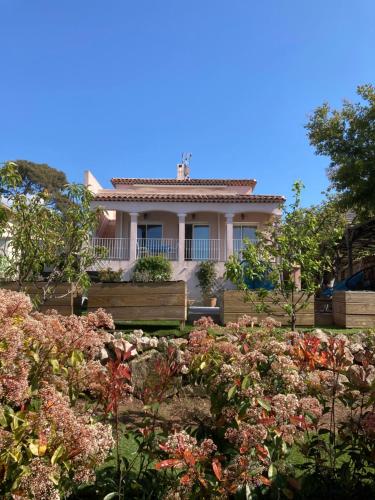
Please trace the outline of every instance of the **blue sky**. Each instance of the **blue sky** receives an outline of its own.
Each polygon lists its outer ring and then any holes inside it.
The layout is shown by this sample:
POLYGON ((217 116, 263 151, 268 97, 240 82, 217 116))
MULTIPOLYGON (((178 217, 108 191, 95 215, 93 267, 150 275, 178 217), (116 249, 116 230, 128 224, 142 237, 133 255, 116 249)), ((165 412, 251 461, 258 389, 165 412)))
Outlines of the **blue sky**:
POLYGON ((112 176, 173 177, 182 151, 192 152, 192 177, 249 177, 258 179, 257 193, 289 194, 292 182, 300 177, 306 185, 304 203, 318 202, 327 184, 325 169, 329 160, 314 156, 303 127, 310 112, 325 100, 339 107, 342 98, 355 99, 356 85, 375 81, 375 2, 371 0, 177 0, 0 0, 1 37, 0 50, 0 161, 19 158, 47 163, 66 172, 70 181, 81 181, 84 169, 90 169, 106 187, 112 176))

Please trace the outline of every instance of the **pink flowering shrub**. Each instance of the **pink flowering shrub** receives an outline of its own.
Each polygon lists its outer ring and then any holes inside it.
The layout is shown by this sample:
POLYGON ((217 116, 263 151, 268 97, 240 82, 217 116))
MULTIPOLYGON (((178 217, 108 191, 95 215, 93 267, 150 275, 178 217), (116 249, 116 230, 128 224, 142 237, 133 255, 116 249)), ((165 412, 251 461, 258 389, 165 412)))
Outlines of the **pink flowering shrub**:
POLYGON ((318 484, 317 477, 323 478, 321 483, 336 481, 358 491, 375 478, 374 469, 375 446, 374 439, 375 363, 374 336, 369 336, 360 342, 350 342, 347 337, 341 336, 320 338, 316 336, 291 332, 282 336, 276 334, 277 322, 268 317, 258 329, 249 330, 257 321, 253 318, 245 318, 220 330, 221 335, 210 336, 205 320, 190 335, 185 359, 189 361, 190 373, 197 383, 203 384, 211 401, 212 424, 201 441, 183 431, 172 435, 159 447, 164 453, 164 458, 155 465, 157 469, 172 469, 178 473, 179 482, 174 491, 181 498, 231 498, 235 495, 244 498, 270 489, 279 498, 316 498, 315 494, 298 497, 304 478, 296 480, 297 472, 290 462, 290 451, 298 449, 304 456, 304 474, 318 484), (346 465, 341 472, 338 465, 341 459, 346 465), (339 406, 342 414, 336 414, 339 406))
POLYGON ((100 310, 80 318, 75 316, 63 317, 53 312, 46 314, 33 312, 29 297, 23 294, 0 289, 0 498, 57 499, 67 494, 73 484, 85 483, 95 477, 95 468, 102 464, 113 445, 112 431, 110 425, 99 422, 97 417, 99 406, 108 396, 105 381, 108 377, 107 369, 97 361, 97 356, 110 336, 102 328, 113 328, 112 318, 100 310), (95 408, 91 403, 93 395, 97 399, 95 408))

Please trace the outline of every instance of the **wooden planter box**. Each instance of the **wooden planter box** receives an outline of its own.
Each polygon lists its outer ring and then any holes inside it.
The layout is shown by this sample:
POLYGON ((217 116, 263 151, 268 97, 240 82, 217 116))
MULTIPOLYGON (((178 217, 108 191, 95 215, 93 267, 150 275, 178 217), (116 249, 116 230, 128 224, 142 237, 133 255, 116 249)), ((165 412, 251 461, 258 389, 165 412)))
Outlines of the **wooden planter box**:
POLYGON ((375 327, 375 292, 359 291, 338 291, 333 294, 333 313, 335 325, 347 328, 354 328, 361 327, 370 328, 375 327))
MULTIPOLYGON (((223 324, 227 324, 229 322, 237 322, 238 319, 245 314, 257 317, 259 319, 263 319, 269 315, 284 325, 289 325, 289 318, 282 309, 280 305, 274 304, 273 305, 271 295, 266 299, 266 303, 270 306, 271 312, 267 313, 256 313, 256 305, 249 301, 245 302, 244 299, 245 295, 244 292, 236 290, 227 290, 223 292, 221 311, 221 319, 223 324)), ((297 315, 297 326, 314 326, 314 297, 311 297, 306 308, 300 311, 297 315)))
POLYGON ((332 298, 315 298, 315 326, 332 326, 334 323, 332 307, 332 298))
MULTIPOLYGON (((71 285, 67 283, 62 283, 57 285, 54 292, 55 296, 50 298, 42 304, 38 305, 37 309, 41 312, 45 312, 50 309, 55 309, 60 315, 68 316, 72 314, 71 309, 71 285)), ((26 285, 25 290, 24 290, 30 297, 33 303, 37 298, 41 298, 43 295, 42 288, 45 283, 41 282, 34 282, 26 285)), ((74 314, 80 314, 81 304, 81 296, 76 294, 73 298, 73 310, 74 314)), ((18 291, 18 284, 14 282, 5 282, 0 283, 0 287, 9 290, 18 291)))
POLYGON ((180 325, 183 326, 186 320, 187 314, 187 292, 186 283, 182 281, 176 282, 150 283, 131 283, 127 282, 111 283, 98 283, 91 286, 88 293, 88 311, 94 311, 101 307, 113 316, 114 321, 155 320, 173 320, 180 321, 180 325))

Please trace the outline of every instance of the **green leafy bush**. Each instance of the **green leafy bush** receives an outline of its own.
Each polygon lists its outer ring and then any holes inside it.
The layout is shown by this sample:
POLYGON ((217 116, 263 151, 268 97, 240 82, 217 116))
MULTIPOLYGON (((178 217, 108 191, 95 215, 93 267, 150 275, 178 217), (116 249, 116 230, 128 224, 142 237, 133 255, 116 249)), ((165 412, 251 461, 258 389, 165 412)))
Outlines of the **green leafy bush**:
POLYGON ((133 282, 160 282, 167 281, 171 280, 172 273, 172 269, 170 261, 169 261, 162 256, 146 256, 138 260, 134 268, 133 277, 133 282))
POLYGON ((119 269, 118 271, 114 271, 112 268, 108 267, 99 271, 99 278, 101 282, 121 282, 122 280, 123 269, 119 269))

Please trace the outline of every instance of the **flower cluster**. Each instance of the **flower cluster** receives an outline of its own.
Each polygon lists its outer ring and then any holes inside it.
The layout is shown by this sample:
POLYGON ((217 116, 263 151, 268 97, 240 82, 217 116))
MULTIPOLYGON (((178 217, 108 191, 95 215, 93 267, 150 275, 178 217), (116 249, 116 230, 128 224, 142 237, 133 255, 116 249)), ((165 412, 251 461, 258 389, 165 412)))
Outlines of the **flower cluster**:
MULTIPOLYGON (((259 328, 254 328, 255 318, 246 317, 221 329, 210 325, 210 331, 202 325, 190 333, 185 358, 190 360, 189 372, 199 383, 203 383, 211 400, 212 426, 209 431, 218 449, 208 460, 199 461, 199 474, 191 472, 191 466, 177 451, 180 442, 183 450, 193 446, 195 454, 197 444, 187 435, 170 437, 163 449, 173 458, 173 462, 163 461, 163 467, 173 466, 183 469, 184 487, 189 488, 189 494, 198 494, 196 488, 208 488, 212 497, 226 498, 241 490, 272 484, 275 469, 289 477, 291 472, 287 458, 292 446, 301 446, 301 450, 308 449, 310 436, 318 438, 321 429, 335 437, 339 429, 342 436, 349 435, 354 447, 364 442, 362 450, 374 450, 373 444, 369 444, 375 433, 373 400, 375 375, 374 336, 349 339, 341 335, 287 333, 282 336, 277 331, 279 323, 270 317, 262 321, 259 328), (338 398, 342 407, 347 407, 348 418, 337 429, 334 403, 338 398)), ((293 490, 287 493, 292 497, 293 490)), ((322 440, 322 449, 326 449, 322 440)))
MULTIPOLYGON (((113 319, 102 310, 80 318, 75 316, 63 317, 54 312, 43 314, 33 311, 29 297, 24 294, 0 289, 0 417, 0 495, 41 499, 58 499, 61 493, 66 493, 71 485, 93 480, 95 468, 103 463, 113 445, 111 426, 97 422, 89 394, 101 395, 106 387, 103 383, 108 377, 108 370, 95 359, 110 337, 104 329, 113 328, 113 319)), ((131 376, 127 370, 128 381, 131 376)))

